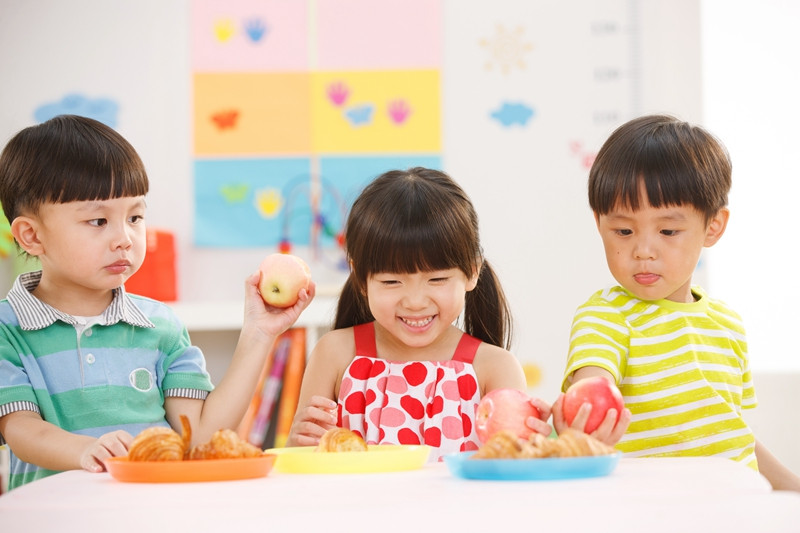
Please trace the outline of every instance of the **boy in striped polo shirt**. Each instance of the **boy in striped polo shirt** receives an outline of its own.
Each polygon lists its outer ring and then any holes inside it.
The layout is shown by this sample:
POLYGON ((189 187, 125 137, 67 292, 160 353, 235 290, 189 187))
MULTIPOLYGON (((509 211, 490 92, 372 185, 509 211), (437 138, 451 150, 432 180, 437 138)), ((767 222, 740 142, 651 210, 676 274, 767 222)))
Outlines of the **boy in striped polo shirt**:
POLYGON ((201 350, 191 345, 186 329, 166 304, 126 293, 123 283, 141 266, 145 253, 145 196, 150 185, 143 164, 131 145, 114 130, 92 119, 74 116, 60 116, 25 129, 11 139, 0 156, 0 200, 17 244, 25 253, 41 260, 41 270, 20 275, 5 300, 0 301, 0 435, 10 445, 10 489, 59 471, 79 468, 100 473, 107 458, 125 455, 134 435, 151 426, 170 426, 181 432, 180 414, 188 415, 194 444, 208 441, 216 429, 237 427, 248 405, 262 366, 275 338, 291 326, 313 298, 314 288, 300 292, 300 302, 285 311, 267 307, 258 292, 259 274, 252 275, 245 283, 245 315, 242 330, 228 370, 216 388, 211 383, 201 350))
MULTIPOLYGON (((577 309, 572 326, 568 359, 562 389, 584 378, 601 375, 618 385, 627 405, 623 413, 610 412, 595 435, 630 456, 720 456, 734 459, 762 472, 775 489, 800 490, 800 478, 783 466, 755 437, 742 418, 742 409, 755 407, 756 399, 750 372, 745 333, 739 314, 691 283, 702 249, 713 245, 723 236, 728 220, 727 196, 731 185, 731 163, 725 147, 705 130, 670 117, 655 115, 633 119, 613 132, 598 153, 589 175, 589 200, 604 247, 608 266, 619 286, 599 291, 577 309)), ((567 426, 562 413, 563 394, 553 406, 554 427, 559 431, 567 426)), ((585 423, 588 404, 572 425, 585 423)))

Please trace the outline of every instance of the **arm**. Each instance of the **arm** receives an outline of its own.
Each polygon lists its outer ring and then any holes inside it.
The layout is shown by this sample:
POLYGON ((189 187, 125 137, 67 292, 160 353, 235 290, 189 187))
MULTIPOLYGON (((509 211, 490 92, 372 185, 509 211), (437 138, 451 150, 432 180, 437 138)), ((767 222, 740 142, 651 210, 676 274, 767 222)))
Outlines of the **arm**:
POLYGON ((800 492, 800 478, 783 465, 762 443, 756 439, 755 446, 755 450, 759 471, 770 483, 774 490, 788 490, 800 492))
MULTIPOLYGON (((473 363, 481 391, 481 396, 495 389, 508 388, 519 390, 527 394, 527 386, 523 370, 517 358, 511 353, 504 349, 483 342, 477 352, 473 363)), ((530 402, 541 412, 542 419, 531 417, 526 421, 527 426, 537 432, 547 436, 553 431, 547 421, 550 417, 551 409, 548 403, 538 398, 533 397, 530 402)))
POLYGON ((315 286, 312 281, 308 292, 301 289, 298 302, 292 307, 284 309, 271 307, 265 304, 258 291, 259 273, 247 279, 245 286, 245 308, 243 325, 231 362, 225 375, 217 386, 204 401, 184 398, 167 398, 165 405, 168 421, 173 428, 181 428, 180 414, 187 414, 192 427, 192 444, 209 441, 214 432, 220 429, 237 427, 248 407, 263 365, 274 342, 281 334, 292 326, 312 300, 315 292, 315 286))
MULTIPOLYGON (((613 445, 619 441, 629 426, 632 414, 628 408, 624 408, 621 413, 617 413, 616 409, 609 409, 602 423, 591 435, 606 444, 613 445)), ((571 426, 567 424, 563 414, 563 402, 564 396, 562 392, 552 406, 553 424, 558 434, 568 427, 583 431, 590 414, 592 406, 587 403, 581 406, 573 421, 571 426)), ((602 368, 594 366, 586 366, 578 369, 566 379, 571 384, 585 378, 597 376, 603 376, 616 386, 613 375, 608 371, 602 368)))
POLYGON ((352 328, 330 331, 322 337, 311 353, 303 379, 298 402, 298 408, 293 421, 287 441, 287 446, 315 446, 324 432, 337 426, 337 387, 341 380, 344 370, 352 359, 355 351, 352 328))
POLYGON ((104 460, 110 457, 126 455, 133 437, 125 431, 115 431, 96 438, 71 433, 43 420, 37 413, 30 411, 17 411, 0 418, 0 432, 19 459, 46 469, 59 471, 79 469, 84 469, 91 472, 105 471, 104 460))

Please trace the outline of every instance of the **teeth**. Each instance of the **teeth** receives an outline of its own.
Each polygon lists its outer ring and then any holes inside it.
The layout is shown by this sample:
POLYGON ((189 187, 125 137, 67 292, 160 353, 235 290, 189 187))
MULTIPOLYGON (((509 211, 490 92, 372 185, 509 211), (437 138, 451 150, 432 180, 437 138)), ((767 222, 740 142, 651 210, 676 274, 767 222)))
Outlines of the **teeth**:
POLYGON ((427 318, 422 320, 414 321, 403 318, 402 320, 409 325, 413 327, 421 327, 426 325, 432 321, 434 317, 429 317, 427 318))

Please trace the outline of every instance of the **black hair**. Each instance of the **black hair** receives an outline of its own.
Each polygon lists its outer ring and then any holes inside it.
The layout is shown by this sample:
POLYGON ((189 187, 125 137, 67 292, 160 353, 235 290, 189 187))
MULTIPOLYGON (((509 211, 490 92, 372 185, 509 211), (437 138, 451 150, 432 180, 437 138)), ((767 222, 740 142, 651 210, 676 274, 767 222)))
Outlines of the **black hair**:
POLYGON ((638 210, 640 200, 640 186, 644 184, 647 200, 654 207, 678 205, 691 205, 704 215, 707 222, 726 205, 731 184, 732 165, 727 151, 720 141, 704 129, 667 115, 648 115, 628 121, 614 131, 600 149, 589 173, 588 194, 591 208, 598 215, 607 214, 619 205, 638 210))
POLYGON ((131 144, 113 129, 96 120, 74 115, 60 115, 37 125, 23 129, 10 140, 0 156, 0 203, 9 222, 23 214, 36 214, 42 204, 105 199, 146 195, 149 189, 149 182, 143 163, 131 144))
POLYGON ((374 320, 369 310, 366 295, 366 284, 369 276, 382 272, 410 273, 457 268, 469 279, 479 272, 477 287, 466 294, 463 330, 487 343, 510 348, 512 326, 509 308, 501 286, 492 268, 483 257, 480 241, 477 214, 467 194, 450 176, 438 170, 416 167, 405 171, 393 170, 383 174, 367 185, 352 206, 345 226, 345 250, 352 269, 340 296, 334 327, 338 329, 374 320))

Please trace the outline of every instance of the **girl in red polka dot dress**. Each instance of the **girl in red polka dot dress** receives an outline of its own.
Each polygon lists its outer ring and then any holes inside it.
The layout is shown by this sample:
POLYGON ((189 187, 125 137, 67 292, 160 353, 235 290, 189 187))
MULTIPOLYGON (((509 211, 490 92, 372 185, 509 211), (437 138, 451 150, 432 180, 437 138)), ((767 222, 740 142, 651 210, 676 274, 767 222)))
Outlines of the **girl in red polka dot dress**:
MULTIPOLYGON (((511 318, 501 285, 481 252, 476 211, 467 195, 449 176, 437 170, 414 168, 407 171, 388 171, 368 185, 353 204, 345 229, 345 248, 352 269, 340 295, 334 329, 321 338, 309 358, 288 443, 292 446, 315 446, 324 432, 338 425, 358 432, 370 444, 426 444, 432 447, 432 460, 453 452, 478 449, 479 443, 474 426, 476 407, 482 395, 498 387, 525 390, 524 374, 518 360, 508 351, 511 335, 511 318)), ((546 422, 532 418, 528 422, 533 429, 546 435, 552 430, 546 422)), ((539 399, 531 400, 547 420, 551 406, 539 399)))

